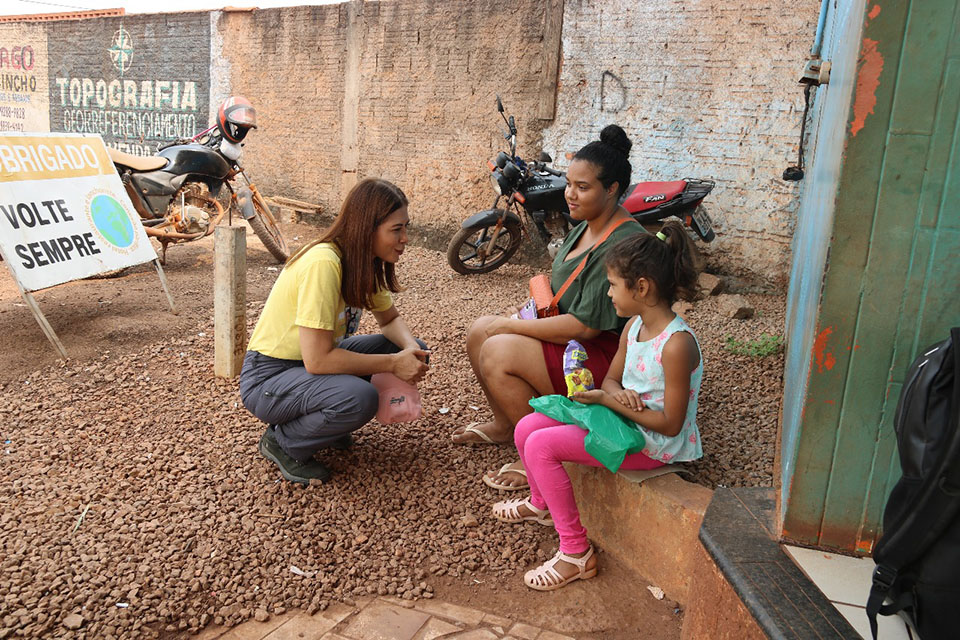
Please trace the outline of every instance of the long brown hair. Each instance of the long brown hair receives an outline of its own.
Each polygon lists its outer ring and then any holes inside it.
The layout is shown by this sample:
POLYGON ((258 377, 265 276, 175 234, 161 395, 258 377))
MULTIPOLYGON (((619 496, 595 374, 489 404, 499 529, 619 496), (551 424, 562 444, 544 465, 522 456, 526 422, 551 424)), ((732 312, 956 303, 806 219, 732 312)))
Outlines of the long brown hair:
POLYGON ((340 250, 342 266, 341 295, 348 306, 368 308, 372 305, 372 297, 378 290, 387 289, 394 293, 401 290, 395 274, 395 265, 372 255, 372 241, 377 228, 389 215, 408 204, 408 200, 402 190, 392 183, 384 180, 369 178, 358 182, 348 194, 333 225, 320 238, 309 243, 296 252, 287 262, 287 267, 318 243, 335 243, 340 250))
POLYGON ((655 282, 657 294, 671 305, 679 298, 686 300, 694 300, 697 280, 702 266, 702 260, 695 245, 679 222, 672 220, 665 223, 660 232, 663 238, 647 233, 638 233, 627 237, 611 248, 606 257, 606 265, 616 274, 628 282, 632 289, 641 276, 655 282))

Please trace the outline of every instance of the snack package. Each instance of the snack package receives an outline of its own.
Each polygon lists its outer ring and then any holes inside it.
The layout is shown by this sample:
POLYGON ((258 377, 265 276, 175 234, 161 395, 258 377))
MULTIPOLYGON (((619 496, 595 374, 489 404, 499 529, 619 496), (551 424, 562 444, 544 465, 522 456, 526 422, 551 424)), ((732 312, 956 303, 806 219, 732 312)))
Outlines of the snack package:
POLYGON ((517 315, 518 319, 537 319, 537 313, 536 304, 533 298, 530 298, 520 309, 517 315))
POLYGON ((567 397, 572 396, 574 392, 592 390, 595 386, 591 371, 584 367, 584 362, 588 359, 588 355, 584 347, 575 340, 570 340, 564 352, 563 361, 563 370, 567 388, 567 397))

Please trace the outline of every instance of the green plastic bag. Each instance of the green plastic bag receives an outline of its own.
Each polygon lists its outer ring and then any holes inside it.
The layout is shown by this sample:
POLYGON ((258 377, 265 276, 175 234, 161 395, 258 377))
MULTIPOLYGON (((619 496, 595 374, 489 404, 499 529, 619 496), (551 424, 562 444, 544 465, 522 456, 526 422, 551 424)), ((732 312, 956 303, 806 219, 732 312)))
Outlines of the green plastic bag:
POLYGON ((561 395, 547 395, 532 399, 528 402, 534 410, 551 418, 567 424, 573 424, 589 432, 584 441, 586 451, 606 468, 614 473, 618 471, 626 455, 641 451, 645 445, 645 439, 643 433, 626 419, 607 407, 597 404, 585 404, 571 400, 561 395))

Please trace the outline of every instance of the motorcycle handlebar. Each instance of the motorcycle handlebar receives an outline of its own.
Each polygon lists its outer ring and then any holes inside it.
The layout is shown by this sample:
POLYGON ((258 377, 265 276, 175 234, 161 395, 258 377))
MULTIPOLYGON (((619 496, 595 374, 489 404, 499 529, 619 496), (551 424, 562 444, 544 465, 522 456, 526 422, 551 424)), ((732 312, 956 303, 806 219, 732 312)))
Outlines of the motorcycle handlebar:
POLYGON ((535 171, 541 171, 547 173, 556 177, 564 177, 565 175, 563 171, 555 169, 548 167, 545 163, 538 161, 531 162, 531 163, 535 171))

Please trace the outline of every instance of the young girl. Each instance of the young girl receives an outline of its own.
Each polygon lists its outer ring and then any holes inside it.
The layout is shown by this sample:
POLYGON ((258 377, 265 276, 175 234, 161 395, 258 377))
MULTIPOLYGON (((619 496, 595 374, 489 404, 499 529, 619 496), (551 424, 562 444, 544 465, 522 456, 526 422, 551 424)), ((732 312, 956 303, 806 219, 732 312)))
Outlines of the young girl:
POLYGON ((392 303, 391 293, 399 290, 395 269, 407 243, 408 199, 398 187, 384 180, 366 179, 357 184, 348 195, 334 224, 321 239, 308 244, 290 258, 274 285, 252 335, 240 376, 240 392, 245 407, 268 425, 259 443, 259 452, 276 465, 286 480, 306 484, 327 479, 331 472, 312 455, 321 448, 346 448, 350 443, 350 433, 370 421, 378 409, 379 395, 369 380, 370 375, 386 371, 414 385, 427 371, 425 344, 416 340, 392 303), (363 308, 372 311, 383 334, 354 336, 363 308))
MULTIPOLYGON (((670 309, 677 298, 692 298, 698 272, 698 255, 681 224, 669 221, 657 235, 637 234, 618 243, 607 256, 608 295, 621 318, 634 316, 623 331, 618 349, 600 389, 574 393, 573 399, 583 403, 604 405, 637 425, 647 440, 643 451, 625 456, 621 469, 648 470, 670 463, 697 459, 703 455, 695 419, 703 368, 699 344, 686 322, 670 309)), ((529 520, 555 527, 560 538, 559 551, 551 560, 525 574, 524 584, 536 590, 554 590, 574 580, 595 577, 597 561, 578 513, 571 484, 562 463, 571 462, 593 466, 601 465, 584 450, 586 431, 577 426, 563 424, 536 412, 521 419, 515 429, 515 443, 528 475, 531 497, 494 504, 493 515, 503 522, 517 523, 529 520)))

